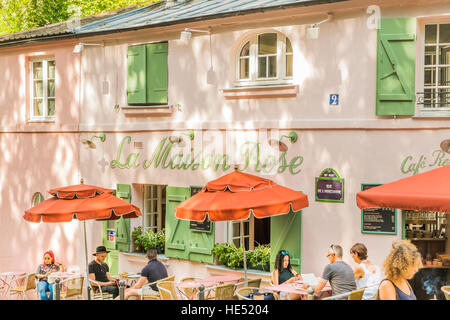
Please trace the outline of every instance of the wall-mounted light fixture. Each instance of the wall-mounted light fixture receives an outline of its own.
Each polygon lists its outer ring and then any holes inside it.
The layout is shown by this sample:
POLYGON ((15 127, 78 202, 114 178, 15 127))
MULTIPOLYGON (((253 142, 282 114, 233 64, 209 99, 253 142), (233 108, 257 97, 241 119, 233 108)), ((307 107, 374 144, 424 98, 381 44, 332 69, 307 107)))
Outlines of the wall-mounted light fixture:
POLYGON ((287 138, 289 139, 291 143, 295 143, 298 139, 298 136, 296 132, 292 131, 287 135, 282 135, 279 140, 276 139, 272 139, 268 140, 268 143, 271 147, 275 147, 279 149, 280 150, 278 151, 285 152, 288 150, 288 146, 280 140, 284 139, 282 138, 287 138))
POLYGON ((445 152, 450 154, 450 139, 445 139, 447 140, 443 140, 440 144, 440 146, 441 150, 445 152))
MULTIPOLYGON (((184 139, 180 136, 171 136, 170 135, 169 140, 172 144, 178 143, 181 143, 183 140, 184 139)), ((195 135, 193 130, 189 130, 186 132, 182 134, 188 136, 191 141, 194 139, 195 135)))
POLYGON ((332 13, 328 13, 328 15, 327 19, 324 20, 317 23, 315 23, 309 26, 306 31, 306 38, 309 39, 318 39, 319 35, 320 28, 317 26, 323 23, 332 21, 334 17, 332 13))
POLYGON ((211 34, 212 33, 208 30, 201 30, 197 29, 185 28, 185 30, 181 32, 180 39, 182 41, 186 43, 188 43, 192 36, 192 32, 198 32, 211 34))
POLYGON ((74 50, 73 48, 73 53, 80 53, 84 48, 84 46, 102 46, 103 44, 88 43, 84 43, 80 42, 79 44, 75 45, 74 50))
POLYGON ((92 136, 90 139, 86 139, 82 140, 82 143, 87 145, 89 147, 87 148, 95 149, 96 147, 96 145, 92 141, 95 137, 99 138, 101 142, 104 142, 106 139, 106 135, 104 133, 100 133, 97 137, 97 135, 92 136))

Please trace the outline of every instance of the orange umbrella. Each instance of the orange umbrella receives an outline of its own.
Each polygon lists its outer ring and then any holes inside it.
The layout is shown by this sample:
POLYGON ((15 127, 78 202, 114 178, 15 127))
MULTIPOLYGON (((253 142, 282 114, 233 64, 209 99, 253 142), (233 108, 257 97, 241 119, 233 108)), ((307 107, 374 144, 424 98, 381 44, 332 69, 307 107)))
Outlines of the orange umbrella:
POLYGON ((362 209, 375 208, 394 208, 406 210, 418 210, 442 212, 450 213, 450 165, 449 165, 405 178, 386 184, 368 189, 357 193, 356 199, 358 207, 362 209))
MULTIPOLYGON (((37 223, 42 222, 54 223, 63 222, 69 222, 74 218, 81 220, 115 220, 121 217, 130 218, 141 216, 142 214, 139 208, 117 197, 113 194, 114 190, 82 184, 52 189, 48 192, 55 197, 43 201, 35 206, 25 211, 24 219, 28 221, 37 223)), ((88 262, 86 230, 86 225, 84 222, 84 233, 85 249, 86 267, 88 262)))
POLYGON ((204 187, 201 192, 186 200, 175 208, 177 218, 185 220, 202 221, 208 216, 211 221, 228 221, 245 220, 249 218, 252 212, 256 218, 264 218, 277 215, 286 214, 292 211, 296 212, 308 206, 308 199, 306 195, 297 191, 281 186, 270 180, 239 171, 235 171, 210 182, 204 187))
POLYGON ((70 222, 74 217, 80 220, 88 220, 92 219, 101 220, 114 220, 118 219, 122 216, 125 218, 134 218, 141 215, 139 208, 113 195, 114 190, 81 184, 72 186, 48 190, 54 197, 44 201, 33 207, 25 211, 24 219, 30 222, 70 222))
MULTIPOLYGON (((287 214, 291 211, 296 212, 308 206, 308 199, 306 195, 300 192, 281 186, 270 180, 235 170, 235 171, 210 182, 203 188, 201 192, 186 200, 175 208, 177 218, 185 220, 204 221, 208 215, 210 221, 241 221, 241 247, 243 243, 243 221, 249 218, 252 212, 256 218, 264 218, 278 215, 287 214)), ((243 253, 245 281, 247 287, 247 271, 245 247, 243 253)))

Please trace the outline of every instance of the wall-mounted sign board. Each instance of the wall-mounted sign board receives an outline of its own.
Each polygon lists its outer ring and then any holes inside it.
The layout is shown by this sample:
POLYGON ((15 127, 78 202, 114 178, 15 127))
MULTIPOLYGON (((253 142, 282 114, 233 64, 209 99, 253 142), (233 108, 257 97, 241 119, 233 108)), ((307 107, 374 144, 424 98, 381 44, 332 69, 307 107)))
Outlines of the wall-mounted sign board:
MULTIPOLYGON (((194 221, 190 221, 190 229, 194 231, 211 232, 211 221, 207 218, 202 222, 194 221)), ((193 187, 191 185, 191 197, 200 192, 201 192, 202 188, 197 186, 193 187)))
POLYGON ((338 173, 334 169, 328 168, 323 170, 319 177, 315 178, 315 200, 321 202, 333 202, 344 203, 344 179, 341 179, 338 173))
MULTIPOLYGON (((361 232, 364 233, 389 234, 397 234, 396 209, 380 208, 374 208, 372 209, 365 209, 361 210, 361 232)), ((363 191, 379 185, 380 184, 361 184, 361 190, 363 191)))

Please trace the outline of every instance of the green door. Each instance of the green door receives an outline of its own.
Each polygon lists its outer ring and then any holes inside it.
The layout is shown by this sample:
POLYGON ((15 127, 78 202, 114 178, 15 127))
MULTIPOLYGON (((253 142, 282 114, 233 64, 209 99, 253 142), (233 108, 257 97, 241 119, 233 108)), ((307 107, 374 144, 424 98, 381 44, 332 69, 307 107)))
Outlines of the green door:
POLYGON ((178 220, 175 216, 175 207, 190 197, 191 197, 191 187, 167 187, 166 192, 167 197, 166 206, 166 242, 165 255, 169 257, 181 258, 200 262, 213 263, 213 256, 212 251, 215 239, 214 234, 214 223, 210 222, 210 230, 206 231, 193 228, 189 221, 178 220))
POLYGON ((381 20, 381 27, 378 31, 377 56, 376 115, 414 115, 415 105, 415 68, 416 46, 416 18, 385 18, 381 20))
POLYGON ((166 189, 166 232, 165 255, 169 257, 187 259, 189 258, 188 234, 189 230, 189 221, 180 220, 175 217, 175 207, 190 197, 190 187, 174 187, 168 186, 166 189))
MULTIPOLYGON (((103 221, 103 244, 110 252, 107 256, 106 262, 110 269, 110 273, 115 276, 118 272, 119 259, 119 251, 129 251, 131 235, 130 232, 130 223, 129 219, 120 218, 119 220, 103 221)), ((128 202, 131 202, 131 185, 127 184, 117 184, 116 196, 128 202)))
POLYGON ((292 266, 297 272, 301 273, 301 248, 302 230, 301 211, 296 212, 291 212, 288 214, 271 217, 270 233, 271 251, 270 265, 272 271, 277 253, 281 250, 288 250, 291 259, 290 262, 292 266))

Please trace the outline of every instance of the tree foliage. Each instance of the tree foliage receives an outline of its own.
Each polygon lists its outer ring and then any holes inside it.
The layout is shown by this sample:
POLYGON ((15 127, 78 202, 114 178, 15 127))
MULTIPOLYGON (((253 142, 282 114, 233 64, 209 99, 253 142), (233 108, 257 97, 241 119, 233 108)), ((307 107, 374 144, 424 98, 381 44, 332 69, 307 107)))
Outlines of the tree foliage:
POLYGON ((0 34, 11 33, 32 29, 50 24, 68 20, 75 16, 83 17, 101 13, 133 5, 143 6, 160 0, 152 0, 148 1, 140 0, 0 0, 0 34))

